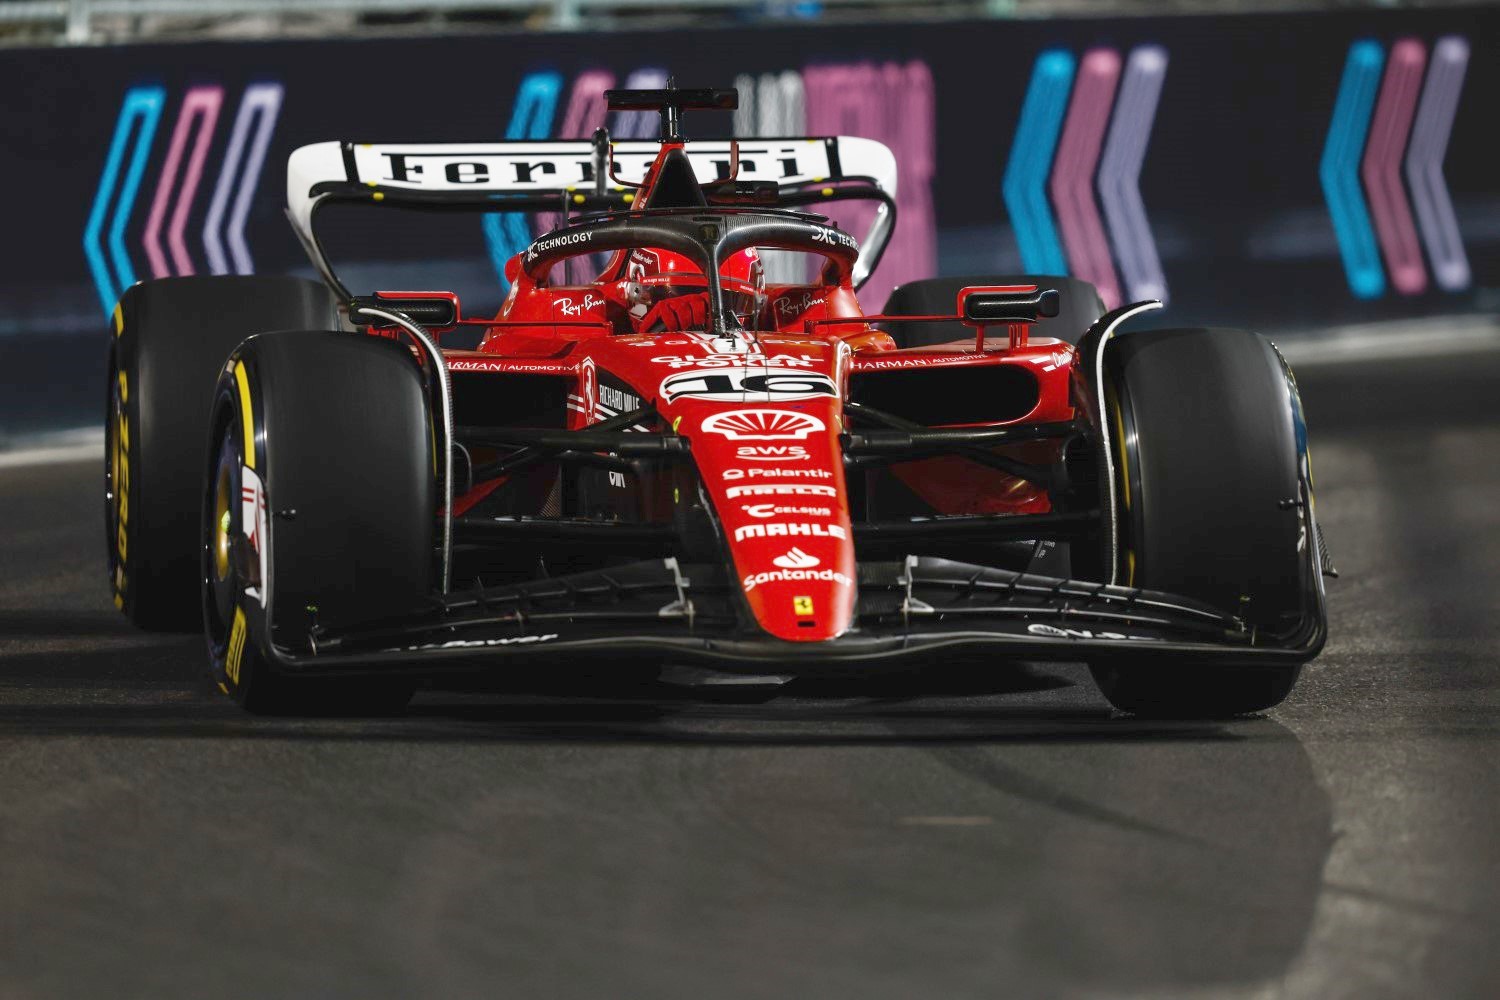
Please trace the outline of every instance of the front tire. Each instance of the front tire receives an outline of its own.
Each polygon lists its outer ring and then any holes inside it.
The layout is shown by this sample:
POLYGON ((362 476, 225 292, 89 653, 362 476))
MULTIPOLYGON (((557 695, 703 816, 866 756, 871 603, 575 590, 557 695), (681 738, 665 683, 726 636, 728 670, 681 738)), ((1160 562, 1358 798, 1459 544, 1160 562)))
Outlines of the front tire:
MULTIPOLYGON (((1116 567, 1117 583, 1192 597, 1240 617, 1250 628, 1291 645, 1323 630, 1310 494, 1305 477, 1305 430, 1295 384, 1271 343, 1254 333, 1227 329, 1144 331, 1119 337, 1106 347, 1104 418, 1114 457, 1120 528, 1116 567)), ((1211 661, 1164 666, 1145 658, 1090 665, 1097 684, 1114 707, 1140 715, 1218 717, 1260 711, 1280 703, 1293 687, 1302 666, 1226 667, 1211 661)))
POLYGON ((202 601, 212 680, 251 712, 267 714, 385 714, 408 702, 415 687, 405 679, 385 677, 313 678, 295 675, 280 665, 286 655, 311 653, 313 629, 345 627, 422 611, 430 598, 436 575, 435 525, 439 502, 424 379, 409 350, 398 342, 350 333, 313 331, 253 336, 232 355, 218 386, 203 504, 201 559, 202 601))

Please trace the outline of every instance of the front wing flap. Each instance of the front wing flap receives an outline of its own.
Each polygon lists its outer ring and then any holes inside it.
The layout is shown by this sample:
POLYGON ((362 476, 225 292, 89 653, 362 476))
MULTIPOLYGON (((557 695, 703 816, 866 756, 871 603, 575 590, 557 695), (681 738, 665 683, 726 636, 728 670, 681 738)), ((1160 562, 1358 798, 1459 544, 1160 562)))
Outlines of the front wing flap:
POLYGON ((1123 659, 1146 663, 1208 661, 1226 666, 1274 666, 1306 662, 1323 644, 1322 616, 1310 613, 1292 635, 1257 634, 1236 618, 1192 600, 1163 593, 912 556, 903 561, 861 563, 855 627, 833 641, 800 643, 776 640, 753 626, 738 583, 713 565, 679 565, 675 559, 651 560, 610 569, 454 594, 407 618, 336 632, 314 629, 301 650, 277 645, 274 658, 284 670, 309 674, 503 669, 560 662, 650 657, 732 673, 824 676, 912 668, 936 652, 975 651, 1014 659, 1104 662, 1123 659))

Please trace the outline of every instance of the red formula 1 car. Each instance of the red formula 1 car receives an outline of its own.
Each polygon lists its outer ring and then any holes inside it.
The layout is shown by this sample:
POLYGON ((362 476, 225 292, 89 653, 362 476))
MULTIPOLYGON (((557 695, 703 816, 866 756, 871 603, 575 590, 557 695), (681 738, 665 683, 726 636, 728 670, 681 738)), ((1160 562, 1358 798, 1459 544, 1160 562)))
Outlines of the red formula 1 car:
POLYGON ((1329 568, 1315 521, 1302 410, 1292 374, 1268 340, 1227 328, 1116 333, 1151 301, 1105 312, 1089 285, 1039 276, 920 280, 899 288, 878 315, 856 299, 894 226, 894 160, 882 145, 849 137, 686 144, 679 135, 683 109, 734 107, 734 91, 610 91, 611 108, 660 111, 662 141, 433 145, 314 144, 289 160, 289 217, 327 283, 255 277, 169 279, 133 286, 116 309, 109 382, 108 542, 116 604, 144 627, 205 625, 214 679, 252 711, 382 709, 405 703, 417 678, 500 677, 517 670, 654 664, 703 681, 911 670, 954 655, 1086 661, 1109 701, 1129 712, 1222 716, 1279 703, 1326 636, 1321 577, 1329 568), (452 292, 350 292, 326 260, 313 223, 323 204, 350 201, 413 208, 564 212, 564 222, 509 262, 510 293, 498 317, 464 317, 452 292), (874 203, 874 224, 862 243, 805 206, 852 198, 874 203), (483 330, 476 349, 442 349, 439 336, 469 325, 483 330))

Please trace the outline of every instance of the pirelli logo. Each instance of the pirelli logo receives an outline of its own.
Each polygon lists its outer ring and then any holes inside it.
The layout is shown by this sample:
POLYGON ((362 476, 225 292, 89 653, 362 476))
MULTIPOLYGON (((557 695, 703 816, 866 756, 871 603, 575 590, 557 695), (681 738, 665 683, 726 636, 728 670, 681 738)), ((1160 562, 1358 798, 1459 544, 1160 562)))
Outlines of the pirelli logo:
POLYGON ((232 626, 226 652, 225 670, 230 683, 238 685, 243 654, 247 633, 247 621, 242 608, 236 607, 232 626))

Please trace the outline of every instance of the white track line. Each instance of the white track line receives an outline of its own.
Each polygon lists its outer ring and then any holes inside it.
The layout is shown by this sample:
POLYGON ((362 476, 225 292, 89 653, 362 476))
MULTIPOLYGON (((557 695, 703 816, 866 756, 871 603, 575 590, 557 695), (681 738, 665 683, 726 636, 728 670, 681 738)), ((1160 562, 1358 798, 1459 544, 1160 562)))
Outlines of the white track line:
POLYGON ((22 446, 11 450, 0 450, 0 470, 55 464, 91 461, 102 462, 104 454, 104 435, 102 429, 89 428, 36 436, 19 442, 22 446))
POLYGON ((1461 315, 1321 328, 1315 331, 1269 335, 1292 366, 1309 366, 1481 352, 1500 349, 1500 315, 1461 315))

